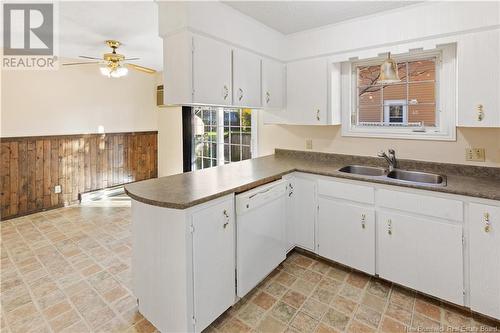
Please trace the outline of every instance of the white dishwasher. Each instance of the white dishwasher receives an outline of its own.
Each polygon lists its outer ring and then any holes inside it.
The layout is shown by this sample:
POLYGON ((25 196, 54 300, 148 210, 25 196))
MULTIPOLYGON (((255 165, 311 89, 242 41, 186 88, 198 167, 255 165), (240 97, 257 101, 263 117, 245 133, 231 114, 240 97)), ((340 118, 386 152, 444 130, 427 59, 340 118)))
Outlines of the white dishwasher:
POLYGON ((259 187, 255 189, 236 195, 236 223, 237 235, 236 244, 237 254, 236 258, 237 264, 237 296, 243 297, 256 286, 286 258, 285 219, 286 181, 280 180, 259 187))

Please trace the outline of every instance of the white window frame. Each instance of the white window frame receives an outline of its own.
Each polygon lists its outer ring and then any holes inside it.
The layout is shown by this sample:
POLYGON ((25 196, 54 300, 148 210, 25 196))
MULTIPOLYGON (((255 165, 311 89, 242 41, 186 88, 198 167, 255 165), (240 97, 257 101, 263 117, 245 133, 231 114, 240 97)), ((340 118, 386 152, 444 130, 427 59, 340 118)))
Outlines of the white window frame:
POLYGON ((370 59, 343 62, 341 68, 342 85, 341 89, 342 127, 342 136, 407 139, 430 140, 456 141, 457 89, 457 78, 456 43, 444 45, 432 50, 417 50, 402 54, 391 54, 391 57, 397 61, 411 61, 436 56, 436 126, 427 126, 417 128, 393 126, 357 126, 353 123, 353 119, 357 119, 357 67, 379 64, 385 59, 386 55, 370 59))
MULTIPOLYGON (((217 134, 216 138, 217 156, 217 166, 225 165, 224 156, 224 110, 233 109, 245 109, 243 108, 217 107, 209 106, 205 107, 216 110, 216 130, 217 134)), ((257 110, 252 109, 251 116, 251 145, 250 143, 251 158, 255 158, 258 157, 258 123, 257 110)), ((206 168, 198 169, 196 167, 196 157, 195 144, 193 140, 193 148, 191 160, 192 170, 201 170, 206 168)), ((235 162, 230 162, 227 164, 234 163, 235 162)))

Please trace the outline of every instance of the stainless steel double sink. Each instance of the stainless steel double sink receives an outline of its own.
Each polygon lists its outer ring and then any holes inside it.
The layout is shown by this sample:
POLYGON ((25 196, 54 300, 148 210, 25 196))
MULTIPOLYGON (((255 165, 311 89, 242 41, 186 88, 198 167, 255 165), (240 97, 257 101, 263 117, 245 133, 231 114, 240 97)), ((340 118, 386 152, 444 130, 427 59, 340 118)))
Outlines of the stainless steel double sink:
POLYGON ((363 166, 357 165, 348 165, 339 169, 340 172, 366 176, 377 178, 384 178, 393 180, 397 182, 410 183, 419 185, 436 186, 446 186, 446 177, 441 175, 431 173, 412 171, 397 169, 388 172, 386 169, 378 167, 363 166))

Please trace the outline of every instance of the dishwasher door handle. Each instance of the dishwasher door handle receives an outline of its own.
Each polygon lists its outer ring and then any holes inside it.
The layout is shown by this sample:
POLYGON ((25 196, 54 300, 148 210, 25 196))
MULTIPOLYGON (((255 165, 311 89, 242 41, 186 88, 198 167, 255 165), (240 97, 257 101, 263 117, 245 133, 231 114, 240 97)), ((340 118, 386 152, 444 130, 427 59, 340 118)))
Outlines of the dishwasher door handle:
POLYGON ((268 192, 274 188, 275 187, 271 187, 269 188, 264 190, 256 193, 249 196, 248 198, 251 199, 259 195, 264 194, 268 192))

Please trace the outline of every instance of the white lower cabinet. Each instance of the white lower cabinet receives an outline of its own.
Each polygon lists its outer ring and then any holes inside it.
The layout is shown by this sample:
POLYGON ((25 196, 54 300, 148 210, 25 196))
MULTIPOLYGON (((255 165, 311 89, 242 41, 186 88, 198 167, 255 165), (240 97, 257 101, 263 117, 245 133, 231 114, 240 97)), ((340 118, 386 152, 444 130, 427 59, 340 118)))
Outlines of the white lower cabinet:
POLYGON ((132 276, 134 293, 138 300, 139 311, 145 317, 161 332, 200 332, 204 329, 235 302, 235 229, 234 194, 183 210, 159 207, 132 200, 132 276))
POLYGON ((287 205, 290 207, 287 212, 287 235, 293 238, 292 244, 311 251, 315 251, 315 218, 317 209, 316 194, 316 180, 298 175, 292 178, 291 181, 293 187, 292 194, 289 196, 287 205))
POLYGON ((234 303, 235 299, 235 230, 234 207, 233 200, 227 200, 192 214, 193 236, 192 240, 193 246, 193 290, 194 300, 193 309, 195 321, 195 332, 201 331, 205 328, 234 303))
POLYGON ((338 202, 333 200, 319 197, 318 200, 319 209, 318 214, 318 242, 318 254, 324 257, 365 272, 369 274, 375 274, 375 212, 373 208, 367 208, 352 204, 338 202))
POLYGON ((462 225, 456 222, 438 221, 433 219, 383 211, 378 213, 378 246, 377 253, 378 273, 380 277, 460 305, 464 305, 463 260, 462 225))
POLYGON ((470 264, 470 305, 472 310, 500 319, 500 207, 471 203, 469 207, 469 241, 470 264))

